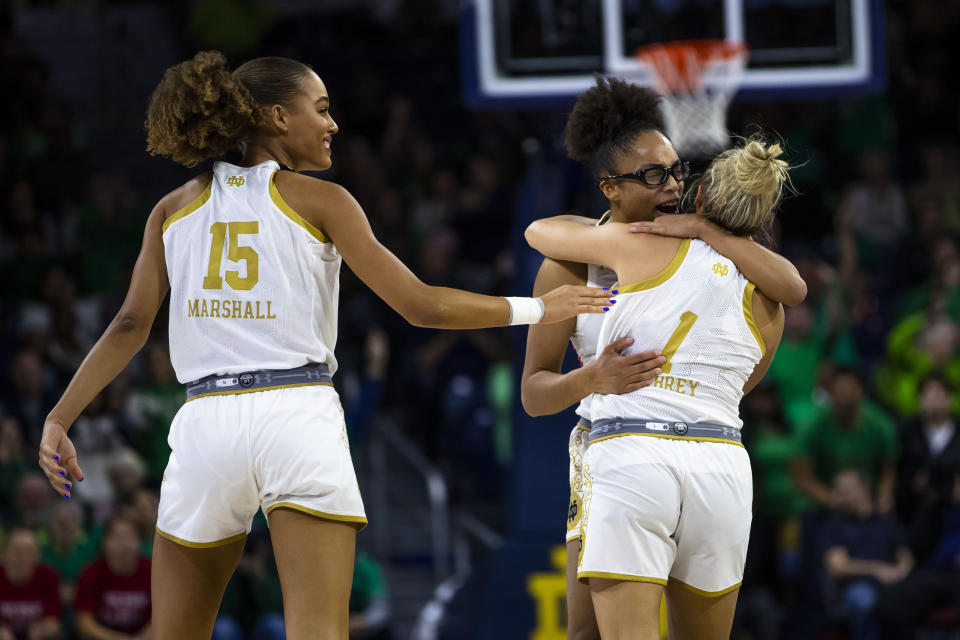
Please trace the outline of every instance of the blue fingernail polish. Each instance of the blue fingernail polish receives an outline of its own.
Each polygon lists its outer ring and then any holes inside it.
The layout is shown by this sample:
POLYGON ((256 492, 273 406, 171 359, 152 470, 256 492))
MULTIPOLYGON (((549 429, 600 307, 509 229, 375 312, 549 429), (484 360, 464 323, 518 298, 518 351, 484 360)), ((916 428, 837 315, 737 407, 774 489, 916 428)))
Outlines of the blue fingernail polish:
POLYGON ((69 490, 71 489, 71 485, 68 483, 66 483, 65 486, 66 489, 69 490))
POLYGON ((83 482, 84 478, 82 476, 80 479, 79 477, 79 482, 83 482))
POLYGON ((60 457, 57 455, 54 456, 55 461, 59 462, 60 461, 60 457))
POLYGON ((609 288, 604 288, 601 290, 605 291, 609 291, 609 288))
POLYGON ((64 493, 63 496, 64 494, 65 499, 68 499, 69 501, 70 497, 69 494, 64 493))
POLYGON ((604 312, 609 311, 609 307, 604 307, 603 310, 604 312))
POLYGON ((616 304, 616 300, 611 300, 610 303, 612 304, 616 304))
POLYGON ((62 477, 65 477, 65 472, 64 470, 60 470, 59 472, 62 477))
POLYGON ((614 295, 619 294, 619 290, 614 290, 613 293, 614 295))

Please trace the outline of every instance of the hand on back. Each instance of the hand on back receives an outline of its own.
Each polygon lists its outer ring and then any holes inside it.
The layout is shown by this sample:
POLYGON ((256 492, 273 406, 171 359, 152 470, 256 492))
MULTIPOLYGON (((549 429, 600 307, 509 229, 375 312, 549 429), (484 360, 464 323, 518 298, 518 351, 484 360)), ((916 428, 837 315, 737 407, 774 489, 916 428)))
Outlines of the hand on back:
POLYGON ((628 393, 651 385, 656 377, 661 373, 660 365, 667 361, 656 349, 628 355, 620 355, 626 349, 634 343, 633 338, 625 337, 612 342, 603 349, 594 362, 589 365, 594 380, 593 387, 596 393, 612 395, 628 393))

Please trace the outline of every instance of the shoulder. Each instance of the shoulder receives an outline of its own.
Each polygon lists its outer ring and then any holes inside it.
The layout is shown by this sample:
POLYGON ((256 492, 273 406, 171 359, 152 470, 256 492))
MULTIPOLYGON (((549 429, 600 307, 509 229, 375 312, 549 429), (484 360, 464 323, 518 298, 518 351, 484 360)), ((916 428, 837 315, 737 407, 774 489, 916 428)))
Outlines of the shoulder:
POLYGON ((155 213, 158 213, 163 221, 174 215, 178 212, 194 204, 202 204, 203 195, 208 196, 213 174, 211 170, 195 177, 167 194, 160 200, 155 208, 155 213))
POLYGON ((537 276, 538 281, 545 280, 559 284, 584 284, 587 279, 587 273, 588 265, 581 263, 557 260, 549 258, 544 258, 538 271, 537 276))
POLYGON ((290 171, 281 170, 274 174, 274 182, 284 199, 297 211, 313 211, 331 206, 356 202, 352 195, 342 186, 322 179, 290 171))
POLYGON ((325 180, 290 171, 281 170, 274 173, 273 182, 281 199, 297 214, 322 233, 327 234, 327 222, 333 221, 331 216, 337 216, 342 219, 345 214, 363 212, 353 196, 342 186, 325 180))

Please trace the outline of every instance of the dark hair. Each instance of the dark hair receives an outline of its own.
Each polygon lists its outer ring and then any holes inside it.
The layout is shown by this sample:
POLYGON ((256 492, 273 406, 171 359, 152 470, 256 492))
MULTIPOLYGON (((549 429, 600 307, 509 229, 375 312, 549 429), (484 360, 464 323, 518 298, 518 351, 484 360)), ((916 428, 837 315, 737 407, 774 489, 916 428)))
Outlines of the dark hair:
POLYGON ((833 381, 842 376, 853 377, 859 382, 861 386, 865 386, 863 378, 860 372, 855 368, 851 366, 843 364, 838 364, 834 366, 833 373, 833 381))
POLYGON ((947 377, 944 372, 937 370, 928 373, 921 378, 917 386, 918 392, 922 392, 925 387, 930 383, 937 383, 949 394, 953 394, 953 385, 947 377))
POLYGON ((194 58, 169 68, 152 95, 146 116, 147 148, 152 155, 170 156, 175 162, 191 167, 206 159, 220 157, 246 140, 263 121, 263 107, 275 104, 288 105, 294 97, 302 92, 302 78, 311 68, 293 59, 277 57, 256 58, 242 65, 232 73, 227 70, 225 57, 216 50, 197 53, 194 58))
POLYGON ((104 524, 102 531, 103 540, 105 541, 109 536, 117 525, 124 523, 128 524, 133 530, 138 538, 140 538, 140 533, 136 524, 132 519, 124 515, 119 514, 111 516, 104 524))
POLYGON ((569 157, 586 164, 596 178, 615 172, 613 163, 615 153, 629 153, 632 141, 642 132, 652 130, 662 132, 664 128, 663 117, 660 108, 661 96, 654 91, 620 80, 596 75, 596 85, 578 96, 565 128, 564 143, 569 157))

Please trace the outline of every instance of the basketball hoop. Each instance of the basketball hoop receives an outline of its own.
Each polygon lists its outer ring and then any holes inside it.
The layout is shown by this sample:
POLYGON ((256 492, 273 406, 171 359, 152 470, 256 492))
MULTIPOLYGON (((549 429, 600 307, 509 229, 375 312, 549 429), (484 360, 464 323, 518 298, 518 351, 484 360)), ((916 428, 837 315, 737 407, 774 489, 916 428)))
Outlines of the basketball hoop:
POLYGON ((727 108, 738 87, 744 71, 748 50, 744 44, 720 40, 694 40, 647 45, 636 50, 635 56, 641 64, 651 69, 656 81, 656 86, 663 96, 663 108, 667 133, 679 153, 687 155, 703 155, 725 148, 729 142, 726 118, 727 108))

